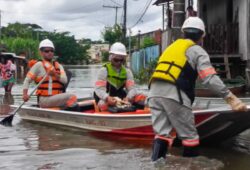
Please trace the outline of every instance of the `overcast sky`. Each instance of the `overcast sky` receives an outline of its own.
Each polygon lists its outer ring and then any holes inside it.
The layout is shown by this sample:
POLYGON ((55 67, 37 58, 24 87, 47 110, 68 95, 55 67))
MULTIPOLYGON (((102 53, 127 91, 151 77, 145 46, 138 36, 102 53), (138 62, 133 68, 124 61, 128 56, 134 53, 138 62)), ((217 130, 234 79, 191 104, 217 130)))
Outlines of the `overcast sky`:
MULTIPOLYGON (((93 40, 97 40, 101 39, 101 32, 105 26, 112 26, 115 22, 115 9, 109 8, 103 8, 103 5, 114 6, 122 6, 124 0, 0 0, 1 20, 1 25, 5 26, 9 23, 19 22, 22 23, 32 23, 40 25, 44 30, 49 31, 57 30, 59 32, 64 31, 68 31, 78 39, 83 38, 90 38, 93 40)), ((143 18, 137 25, 132 28, 132 35, 136 35, 140 29, 142 33, 158 29, 162 27, 162 17, 161 6, 152 5, 156 0, 128 0, 127 19, 127 26, 128 28, 134 25, 138 20, 149 2, 151 2, 148 9, 143 18)), ((118 23, 122 23, 122 7, 118 11, 118 23)))

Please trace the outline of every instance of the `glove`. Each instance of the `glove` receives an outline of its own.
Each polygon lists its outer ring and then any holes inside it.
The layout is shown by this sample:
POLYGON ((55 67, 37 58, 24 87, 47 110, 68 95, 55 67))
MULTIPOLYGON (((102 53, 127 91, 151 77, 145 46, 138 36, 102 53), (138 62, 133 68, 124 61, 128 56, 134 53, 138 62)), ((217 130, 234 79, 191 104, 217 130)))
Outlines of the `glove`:
POLYGON ((231 92, 225 99, 225 100, 232 108, 232 110, 237 111, 247 111, 247 107, 245 103, 244 103, 238 98, 233 94, 231 92))

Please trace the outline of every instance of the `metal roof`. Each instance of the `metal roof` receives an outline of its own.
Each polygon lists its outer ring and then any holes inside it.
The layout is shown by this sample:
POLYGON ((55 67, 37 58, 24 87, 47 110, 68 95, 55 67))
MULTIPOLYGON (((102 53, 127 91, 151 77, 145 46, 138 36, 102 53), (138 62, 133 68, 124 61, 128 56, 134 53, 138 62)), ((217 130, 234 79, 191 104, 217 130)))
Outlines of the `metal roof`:
POLYGON ((3 52, 1 54, 0 52, 0 57, 11 57, 21 59, 25 59, 25 57, 23 56, 17 56, 15 53, 3 52))
POLYGON ((157 0, 152 4, 155 5, 160 5, 164 3, 171 2, 174 0, 157 0))

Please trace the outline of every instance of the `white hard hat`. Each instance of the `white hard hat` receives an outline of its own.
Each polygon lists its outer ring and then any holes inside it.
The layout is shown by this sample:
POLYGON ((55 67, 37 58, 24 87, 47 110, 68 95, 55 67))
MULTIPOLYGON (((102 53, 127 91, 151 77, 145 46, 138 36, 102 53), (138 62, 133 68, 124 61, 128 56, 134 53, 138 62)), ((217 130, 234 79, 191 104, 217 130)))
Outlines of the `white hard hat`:
POLYGON ((119 42, 117 42, 112 45, 111 46, 109 53, 120 55, 122 55, 126 56, 127 55, 126 50, 126 49, 125 45, 119 42))
POLYGON ((198 17, 190 17, 186 19, 183 24, 181 29, 183 33, 184 31, 184 29, 189 28, 193 28, 198 29, 204 32, 204 35, 202 36, 205 36, 205 26, 203 21, 198 17))
POLYGON ((49 47, 54 49, 55 48, 53 42, 48 39, 45 39, 41 41, 39 45, 39 49, 46 47, 49 47))

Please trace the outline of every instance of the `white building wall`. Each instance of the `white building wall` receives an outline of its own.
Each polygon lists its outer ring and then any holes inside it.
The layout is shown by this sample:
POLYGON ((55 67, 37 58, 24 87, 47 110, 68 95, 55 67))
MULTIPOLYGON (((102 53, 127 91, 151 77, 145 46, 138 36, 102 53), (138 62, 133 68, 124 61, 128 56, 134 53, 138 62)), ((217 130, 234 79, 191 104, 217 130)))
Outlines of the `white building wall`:
POLYGON ((101 59, 96 57, 101 57, 102 50, 103 51, 108 51, 109 49, 109 44, 91 44, 91 48, 88 50, 89 56, 90 54, 91 59, 101 59))
POLYGON ((248 52, 248 43, 247 39, 248 21, 247 23, 248 15, 248 5, 247 0, 235 0, 233 1, 234 11, 234 15, 238 9, 239 32, 239 53, 243 54, 242 55, 242 59, 244 60, 247 60, 248 52))

